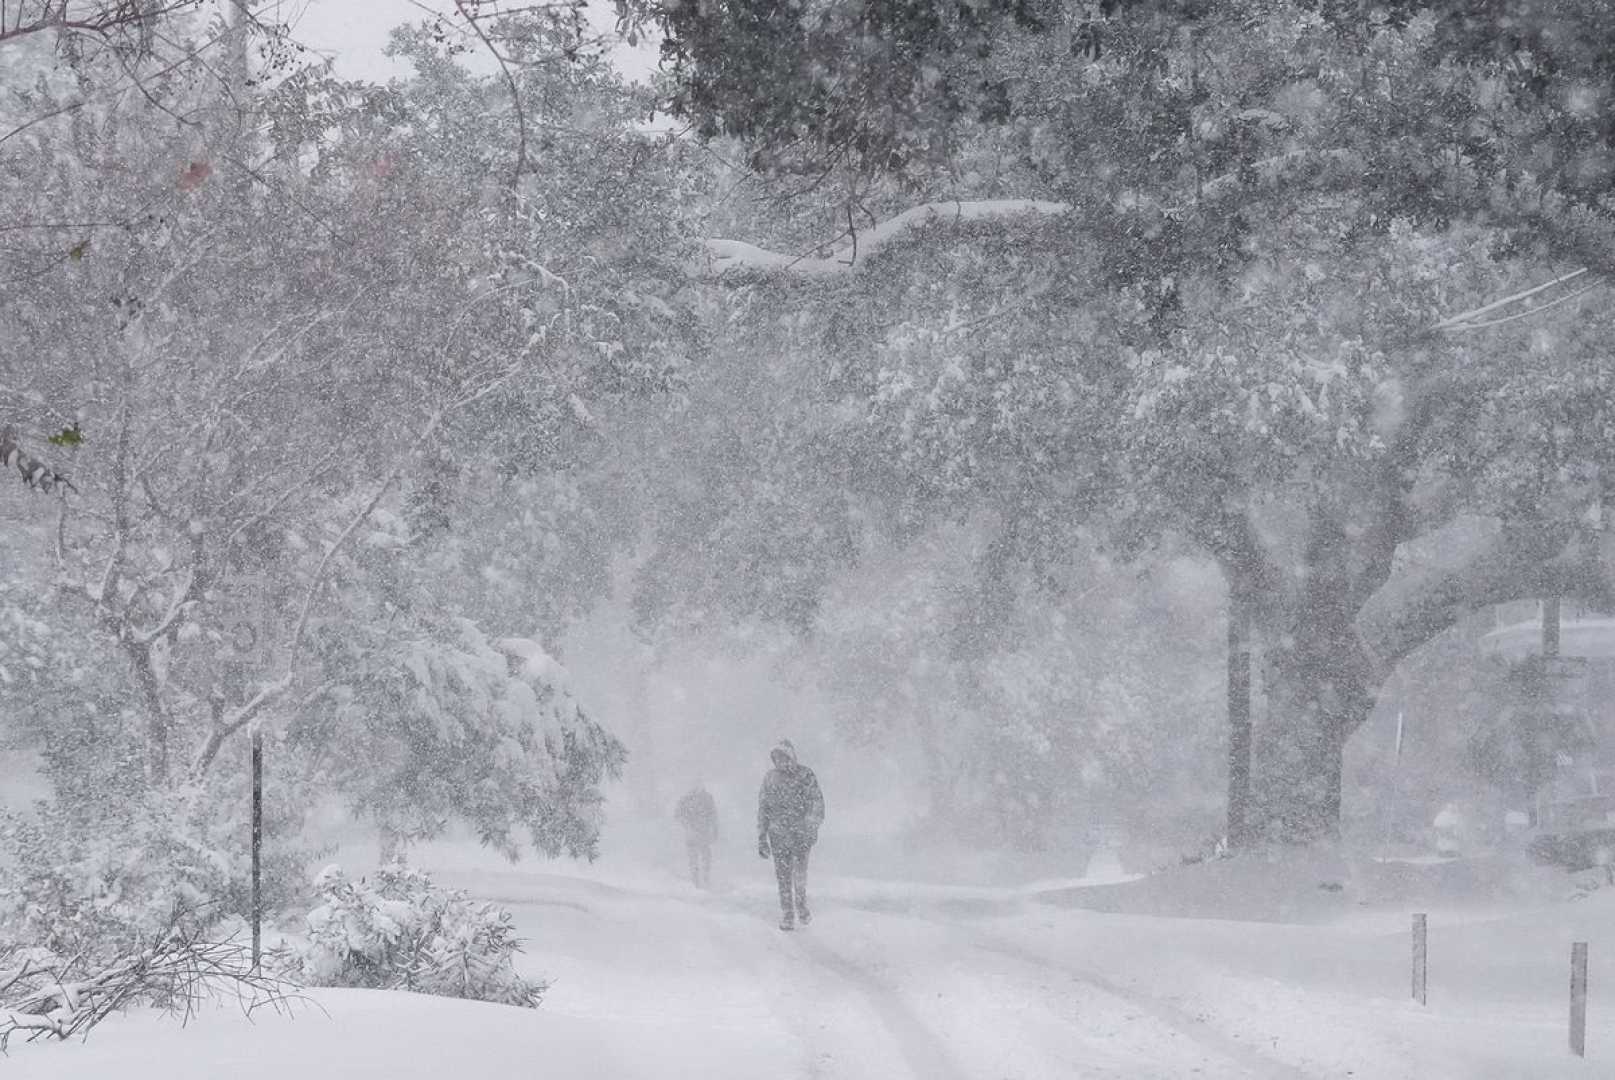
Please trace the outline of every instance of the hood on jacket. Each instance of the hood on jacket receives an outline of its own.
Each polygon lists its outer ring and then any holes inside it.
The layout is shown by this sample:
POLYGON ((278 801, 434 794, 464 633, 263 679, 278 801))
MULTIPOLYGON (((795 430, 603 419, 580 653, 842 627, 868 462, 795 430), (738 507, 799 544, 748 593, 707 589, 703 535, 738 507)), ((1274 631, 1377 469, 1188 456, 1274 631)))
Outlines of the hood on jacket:
POLYGON ((798 764, 795 748, 790 739, 782 739, 771 751, 771 759, 776 767, 784 768, 798 764))

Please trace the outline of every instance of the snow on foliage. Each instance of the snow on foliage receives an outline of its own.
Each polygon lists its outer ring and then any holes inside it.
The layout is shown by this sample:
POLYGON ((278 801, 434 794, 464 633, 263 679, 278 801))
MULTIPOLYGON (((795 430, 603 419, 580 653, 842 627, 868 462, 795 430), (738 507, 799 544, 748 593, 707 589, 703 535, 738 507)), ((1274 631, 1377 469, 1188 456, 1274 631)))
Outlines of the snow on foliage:
POLYGON ((473 901, 463 891, 438 889, 426 873, 398 863, 379 869, 372 880, 351 881, 337 865, 324 868, 314 882, 319 902, 307 917, 308 940, 293 951, 302 978, 311 985, 401 990, 536 1008, 547 984, 524 978, 515 971, 514 956, 521 948, 508 911, 493 904, 473 901))
MULTIPOLYGON (((222 779, 211 786, 156 792, 91 811, 65 803, 42 804, 34 815, 0 813, 0 946, 43 948, 54 954, 108 959, 177 925, 187 931, 210 931, 249 911, 248 801, 243 790, 228 788, 222 779)), ((263 871, 266 906, 272 911, 288 906, 300 863, 308 854, 293 843, 271 843, 263 871)), ((278 817, 271 806, 270 832, 278 831, 278 817)))
POLYGON ((602 781, 619 774, 626 755, 623 745, 585 714, 568 688, 564 670, 537 642, 523 638, 504 639, 496 647, 470 619, 449 619, 362 651, 354 676, 334 695, 335 709, 321 719, 351 750, 343 779, 360 810, 371 815, 386 833, 405 841, 435 836, 455 817, 469 822, 483 841, 514 859, 519 853, 517 832, 524 828, 534 848, 548 855, 594 856, 598 845, 602 781))

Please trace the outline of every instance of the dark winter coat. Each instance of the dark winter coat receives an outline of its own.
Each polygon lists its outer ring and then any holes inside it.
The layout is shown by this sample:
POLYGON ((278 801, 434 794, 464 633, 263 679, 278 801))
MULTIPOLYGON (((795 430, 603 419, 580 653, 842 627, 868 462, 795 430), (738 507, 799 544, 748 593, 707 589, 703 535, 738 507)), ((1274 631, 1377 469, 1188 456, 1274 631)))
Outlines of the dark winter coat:
MULTIPOLYGON (((812 770, 796 761, 793 756, 786 757, 766 774, 759 793, 758 822, 759 844, 781 851, 805 851, 816 842, 818 831, 825 815, 824 800, 816 777, 812 770)), ((782 755, 776 755, 776 762, 780 762, 782 755)))
POLYGON ((717 837, 717 809, 712 795, 703 788, 697 788, 684 795, 677 805, 675 815, 684 828, 688 839, 693 842, 711 843, 717 837))

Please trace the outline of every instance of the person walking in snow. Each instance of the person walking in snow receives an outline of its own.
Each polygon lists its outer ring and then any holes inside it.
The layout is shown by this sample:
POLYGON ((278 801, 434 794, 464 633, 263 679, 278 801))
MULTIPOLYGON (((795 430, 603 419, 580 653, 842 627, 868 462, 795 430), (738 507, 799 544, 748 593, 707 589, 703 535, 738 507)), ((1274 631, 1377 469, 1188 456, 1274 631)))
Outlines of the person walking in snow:
POLYGON ((806 876, 809 851, 815 842, 825 811, 822 793, 813 771, 799 762, 793 744, 786 738, 771 750, 772 767, 765 776, 759 793, 758 816, 758 853, 761 858, 773 858, 778 884, 782 930, 793 930, 798 922, 806 926, 811 920, 806 894, 806 876))
POLYGON ((691 790, 681 797, 674 813, 684 830, 691 879, 696 888, 709 888, 710 882, 712 845, 718 834, 717 809, 712 795, 706 790, 702 781, 697 779, 691 790))

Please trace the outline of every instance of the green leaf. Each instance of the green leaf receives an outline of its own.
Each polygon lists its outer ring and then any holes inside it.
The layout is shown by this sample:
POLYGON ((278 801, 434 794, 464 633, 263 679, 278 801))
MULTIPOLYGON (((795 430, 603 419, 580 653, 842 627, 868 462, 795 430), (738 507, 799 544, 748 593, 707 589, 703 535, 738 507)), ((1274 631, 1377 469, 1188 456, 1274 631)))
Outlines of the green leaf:
POLYGON ((54 445, 66 447, 74 447, 82 444, 84 439, 76 421, 71 425, 64 428, 59 432, 48 437, 47 441, 54 445))

